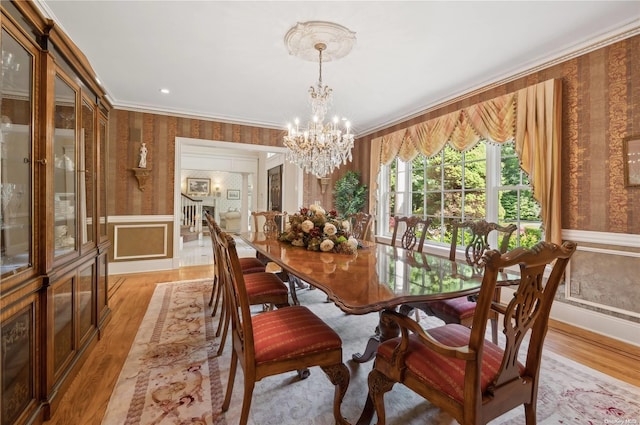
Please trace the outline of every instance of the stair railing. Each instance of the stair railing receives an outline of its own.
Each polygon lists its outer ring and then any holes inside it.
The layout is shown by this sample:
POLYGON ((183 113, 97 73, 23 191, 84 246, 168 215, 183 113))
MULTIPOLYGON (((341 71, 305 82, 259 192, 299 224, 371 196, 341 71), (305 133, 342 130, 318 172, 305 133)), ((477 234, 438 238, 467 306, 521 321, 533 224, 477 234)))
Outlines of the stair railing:
POLYGON ((181 195, 181 224, 185 226, 189 226, 190 229, 193 228, 193 232, 200 234, 202 231, 202 221, 203 217, 202 206, 202 200, 196 200, 183 193, 181 195))

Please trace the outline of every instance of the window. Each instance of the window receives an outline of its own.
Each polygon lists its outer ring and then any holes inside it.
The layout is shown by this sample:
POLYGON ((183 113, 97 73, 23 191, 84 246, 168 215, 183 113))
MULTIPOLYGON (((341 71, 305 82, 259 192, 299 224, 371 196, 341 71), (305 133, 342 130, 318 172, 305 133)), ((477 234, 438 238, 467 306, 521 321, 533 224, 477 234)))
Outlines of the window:
MULTIPOLYGON (((458 152, 448 145, 438 154, 429 158, 419 156, 407 164, 396 157, 390 165, 383 167, 380 175, 380 227, 378 231, 383 235, 391 235, 394 225, 393 216, 419 215, 431 218, 432 224, 427 240, 435 243, 450 244, 449 223, 453 220, 484 219, 504 225, 515 223, 519 227, 510 244, 510 249, 519 246, 531 246, 542 239, 539 204, 534 200, 528 177, 520 168, 513 142, 498 144, 482 142, 463 152, 458 152)), ((492 246, 497 246, 496 241, 490 241, 492 246)))

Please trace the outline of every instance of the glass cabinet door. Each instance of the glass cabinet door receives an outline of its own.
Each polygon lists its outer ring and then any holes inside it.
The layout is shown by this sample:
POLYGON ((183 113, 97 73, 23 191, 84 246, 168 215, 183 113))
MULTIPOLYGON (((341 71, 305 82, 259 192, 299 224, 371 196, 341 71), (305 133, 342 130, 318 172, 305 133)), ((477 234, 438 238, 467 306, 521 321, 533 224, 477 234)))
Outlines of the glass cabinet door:
POLYGON ((3 28, 0 40, 2 56, 2 65, 0 83, 0 206, 0 254, 1 280, 31 267, 33 261, 32 208, 33 178, 32 173, 33 153, 32 149, 33 119, 33 106, 34 54, 3 28))
POLYGON ((99 162, 102 168, 101 179, 99 183, 99 189, 98 193, 99 199, 99 208, 98 210, 100 215, 99 234, 99 242, 102 242, 108 239, 107 230, 107 177, 108 173, 106 171, 108 166, 107 149, 107 121, 101 114, 99 124, 99 162))
POLYGON ((81 130, 79 163, 80 203, 80 221, 83 245, 87 244, 91 244, 95 245, 95 201, 94 197, 95 173, 95 132, 94 125, 95 121, 94 108, 85 100, 83 100, 81 111, 81 121, 82 125, 81 130))
POLYGON ((76 175, 78 155, 76 148, 76 99, 77 91, 63 78, 59 74, 55 77, 54 122, 54 141, 53 145, 54 163, 54 238, 55 258, 77 250, 77 196, 78 192, 76 175))

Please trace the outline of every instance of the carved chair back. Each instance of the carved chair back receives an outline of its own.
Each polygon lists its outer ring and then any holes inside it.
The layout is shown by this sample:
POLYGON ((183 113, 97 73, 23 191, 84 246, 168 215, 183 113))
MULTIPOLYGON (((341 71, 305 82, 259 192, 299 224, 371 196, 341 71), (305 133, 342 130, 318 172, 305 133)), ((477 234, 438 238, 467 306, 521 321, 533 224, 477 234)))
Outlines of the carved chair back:
POLYGON ((399 233, 399 228, 404 226, 404 230, 400 238, 400 246, 403 248, 422 252, 424 241, 431 223, 431 218, 425 218, 418 216, 408 216, 406 217, 394 216, 394 228, 392 238, 392 245, 396 247, 399 233))
POLYGON ((350 215, 349 218, 351 227, 350 234, 355 238, 359 240, 368 240, 369 236, 372 219, 372 215, 364 212, 359 212, 350 215))
POLYGON ((275 211, 255 211, 251 212, 254 222, 254 231, 258 232, 262 231, 267 237, 277 237, 282 232, 285 221, 286 223, 287 212, 282 212, 273 210, 275 211), (261 228, 259 223, 262 217, 264 219, 261 228))
POLYGON ((542 349, 548 325, 549 315, 555 294, 569 260, 577 248, 574 242, 566 242, 561 246, 541 241, 531 249, 517 248, 501 255, 496 249, 486 252, 483 280, 471 328, 456 324, 449 324, 426 331, 415 321, 395 311, 384 311, 382 320, 390 320, 400 326, 401 336, 384 342, 378 348, 374 368, 369 376, 369 389, 377 412, 379 425, 385 425, 383 396, 396 382, 400 382, 448 413, 461 424, 483 424, 520 405, 524 405, 526 424, 536 424, 536 407, 542 349), (493 298, 500 269, 519 265, 521 278, 517 284, 513 298, 506 306, 496 303, 493 298), (505 316, 502 323, 505 340, 504 348, 485 340, 487 319, 493 308, 505 316), (525 350, 523 363, 518 362, 520 349, 525 350), (545 269, 553 266, 545 284, 545 269), (522 342, 528 334, 530 338, 527 348, 522 342))
POLYGON ((505 253, 508 248, 510 239, 512 235, 517 228, 515 224, 504 226, 481 219, 482 220, 467 220, 463 222, 455 220, 451 221, 452 231, 452 235, 449 259, 455 260, 457 247, 459 245, 465 245, 465 258, 468 264, 478 266, 485 252, 491 249, 489 242, 489 236, 492 231, 498 233, 498 246, 497 248, 500 253, 505 253))

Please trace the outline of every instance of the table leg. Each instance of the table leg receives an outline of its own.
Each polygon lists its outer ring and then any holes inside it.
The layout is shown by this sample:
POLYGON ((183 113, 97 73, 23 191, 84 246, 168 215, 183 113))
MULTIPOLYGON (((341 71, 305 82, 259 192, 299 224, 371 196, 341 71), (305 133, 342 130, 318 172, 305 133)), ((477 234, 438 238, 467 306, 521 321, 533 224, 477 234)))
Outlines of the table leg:
POLYGON ((400 335, 400 329, 396 322, 388 319, 384 320, 382 314, 380 317, 379 324, 375 331, 375 335, 370 338, 363 354, 357 353, 353 354, 352 358, 354 362, 363 363, 367 362, 374 358, 377 348, 379 344, 389 339, 394 338, 400 335))
POLYGON ((289 291, 294 305, 300 305, 296 292, 296 282, 297 278, 295 276, 289 275, 287 271, 283 269, 280 273, 280 277, 284 282, 288 282, 289 287, 289 291))
POLYGON ((306 289, 307 287, 297 276, 289 275, 287 271, 283 269, 280 273, 280 276, 283 281, 288 282, 290 294, 294 305, 301 305, 297 297, 296 288, 306 289))
POLYGON ((355 425, 370 425, 375 410, 373 404, 373 402, 369 394, 367 392, 367 396, 366 400, 365 405, 361 414, 361 415, 355 425))
POLYGON ((378 334, 370 338, 363 354, 359 353, 354 353, 352 356, 352 360, 358 363, 364 363, 370 361, 375 355, 377 348, 380 343, 378 334))

